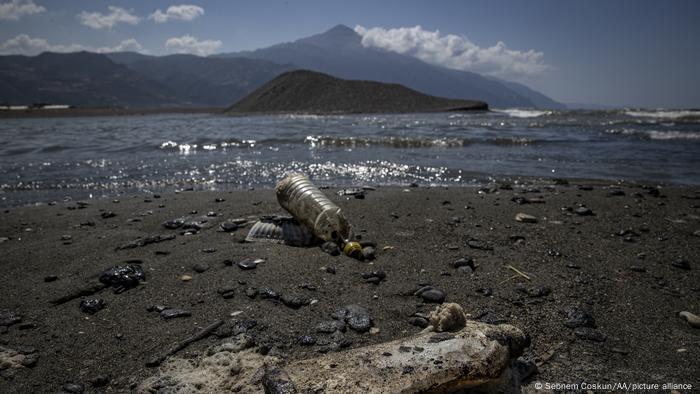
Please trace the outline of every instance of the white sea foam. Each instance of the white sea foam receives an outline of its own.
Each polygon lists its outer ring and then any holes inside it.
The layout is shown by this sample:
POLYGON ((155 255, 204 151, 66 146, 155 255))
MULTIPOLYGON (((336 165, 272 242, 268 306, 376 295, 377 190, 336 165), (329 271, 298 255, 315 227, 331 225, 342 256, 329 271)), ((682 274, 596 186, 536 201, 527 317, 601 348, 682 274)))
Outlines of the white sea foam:
POLYGON ((551 115, 553 111, 539 110, 517 109, 513 108, 514 109, 493 110, 493 112, 502 113, 508 115, 512 117, 523 118, 530 118, 543 116, 547 115, 551 115))
POLYGON ((656 110, 652 111, 634 110, 623 111, 625 115, 636 117, 653 118, 671 119, 675 119, 691 117, 700 117, 700 110, 656 110))
POLYGON ((689 140, 700 140, 700 133, 694 132, 668 131, 662 131, 652 130, 647 132, 650 139, 655 140, 676 140, 680 139, 689 140))

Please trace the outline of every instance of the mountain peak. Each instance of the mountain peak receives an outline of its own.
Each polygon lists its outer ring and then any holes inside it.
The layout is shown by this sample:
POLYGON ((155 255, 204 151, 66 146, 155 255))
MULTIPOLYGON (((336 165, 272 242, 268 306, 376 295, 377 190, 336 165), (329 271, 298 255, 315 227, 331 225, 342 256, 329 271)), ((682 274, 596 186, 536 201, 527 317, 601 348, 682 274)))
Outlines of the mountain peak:
POLYGON ((341 24, 335 26, 323 33, 318 34, 298 40, 301 42, 318 46, 329 47, 334 47, 352 45, 359 45, 362 37, 349 27, 341 24))

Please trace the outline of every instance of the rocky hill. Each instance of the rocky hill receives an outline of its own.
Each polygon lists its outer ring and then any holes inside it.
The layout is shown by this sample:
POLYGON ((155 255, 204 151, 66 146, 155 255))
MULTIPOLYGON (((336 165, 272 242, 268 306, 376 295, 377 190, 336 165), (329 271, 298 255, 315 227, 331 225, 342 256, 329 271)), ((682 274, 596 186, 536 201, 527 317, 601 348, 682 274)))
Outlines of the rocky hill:
POLYGON ((488 110, 488 105, 483 101, 449 99, 427 95, 397 84, 389 84, 371 81, 351 80, 344 80, 320 73, 306 70, 298 70, 285 73, 267 83, 227 109, 226 113, 235 114, 266 113, 301 113, 320 114, 343 113, 392 113, 473 110, 488 110))

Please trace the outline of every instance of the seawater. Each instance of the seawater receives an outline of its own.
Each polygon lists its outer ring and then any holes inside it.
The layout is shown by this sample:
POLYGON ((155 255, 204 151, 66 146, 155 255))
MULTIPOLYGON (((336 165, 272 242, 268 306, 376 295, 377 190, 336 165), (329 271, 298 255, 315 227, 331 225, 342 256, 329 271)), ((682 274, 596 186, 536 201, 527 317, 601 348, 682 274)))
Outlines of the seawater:
POLYGON ((559 111, 506 109, 489 112, 469 113, 339 115, 289 115, 246 117, 193 114, 175 114, 144 116, 8 119, 0 120, 0 204, 7 206, 32 202, 109 195, 135 191, 152 192, 174 190, 187 187, 210 189, 242 188, 273 185, 286 171, 303 171, 320 185, 405 185, 410 184, 459 186, 484 184, 497 179, 515 179, 522 177, 588 178, 614 181, 623 180, 671 184, 700 185, 700 111, 659 110, 559 111))

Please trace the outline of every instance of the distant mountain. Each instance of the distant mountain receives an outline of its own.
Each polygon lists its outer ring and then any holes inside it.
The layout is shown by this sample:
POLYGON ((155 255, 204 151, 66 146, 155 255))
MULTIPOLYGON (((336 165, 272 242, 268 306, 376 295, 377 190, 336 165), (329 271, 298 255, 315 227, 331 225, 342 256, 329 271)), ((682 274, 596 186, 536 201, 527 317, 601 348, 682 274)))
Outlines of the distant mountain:
POLYGON ((324 33, 258 50, 218 55, 216 57, 243 57, 268 60, 276 63, 289 64, 347 79, 370 80, 401 84, 424 93, 443 97, 465 99, 479 99, 487 102, 493 107, 534 107, 563 108, 564 106, 523 85, 484 77, 476 73, 454 70, 431 65, 412 57, 374 48, 364 47, 361 42, 361 36, 347 26, 339 25, 324 33))
POLYGON ((167 88, 122 65, 118 65, 103 55, 85 52, 77 52, 68 54, 44 53, 34 57, 20 56, 0 56, 0 102, 30 105, 37 102, 67 104, 79 106, 148 107, 176 106, 181 104, 175 95, 167 88))
POLYGON ((378 113, 425 112, 471 110, 487 110, 489 106, 485 102, 442 98, 426 95, 397 84, 390 84, 371 81, 346 80, 307 70, 297 70, 282 74, 253 92, 226 110, 227 113, 311 113, 316 114, 339 113, 378 113))
POLYGON ((171 91, 187 106, 205 106, 222 107, 227 106, 243 97, 266 82, 284 72, 297 68, 291 65, 279 64, 264 60, 243 58, 225 58, 203 57, 182 54, 157 57, 131 53, 114 53, 106 55, 115 62, 123 64, 130 69, 166 87, 171 91))

